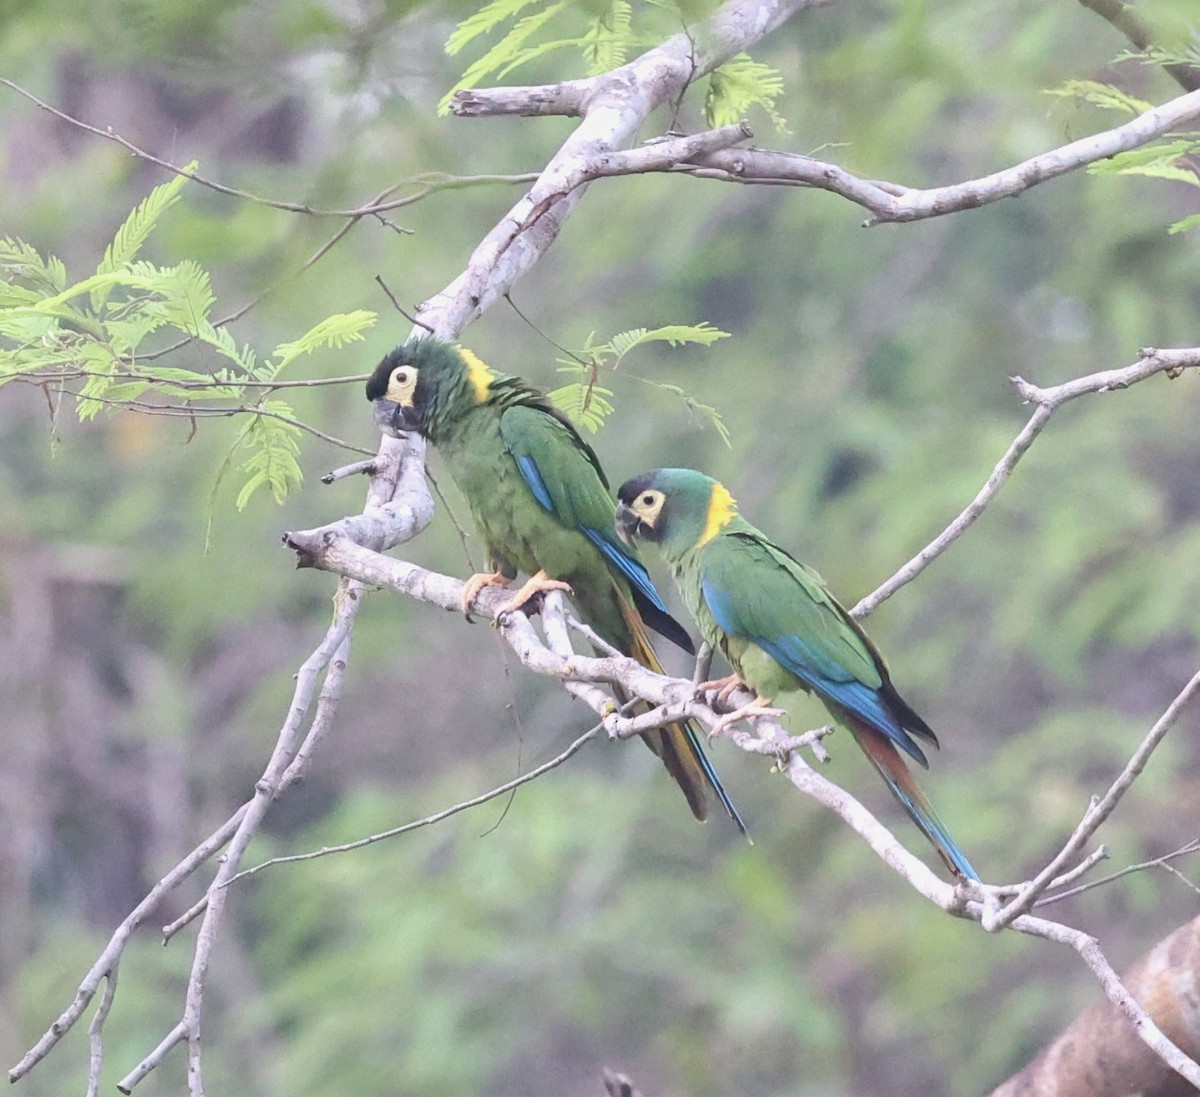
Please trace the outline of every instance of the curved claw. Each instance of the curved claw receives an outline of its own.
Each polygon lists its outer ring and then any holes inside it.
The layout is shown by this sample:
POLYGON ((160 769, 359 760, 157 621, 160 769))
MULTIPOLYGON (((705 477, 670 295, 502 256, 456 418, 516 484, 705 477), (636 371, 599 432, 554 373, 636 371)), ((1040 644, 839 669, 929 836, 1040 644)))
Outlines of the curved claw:
POLYGON ((572 588, 568 583, 549 578, 544 569, 533 576, 508 600, 497 609, 501 613, 513 611, 522 607, 537 594, 555 590, 572 593, 572 588))
POLYGON ((700 697, 710 690, 717 690, 716 703, 726 703, 733 692, 746 684, 739 675, 735 673, 722 678, 701 682, 696 687, 696 695, 700 697))
POLYGON ((734 723, 744 718, 761 717, 765 716, 778 718, 786 715, 786 710, 772 706, 770 699, 757 695, 752 702, 722 716, 707 733, 709 743, 734 723))
POLYGON ((499 571, 491 573, 475 573, 465 581, 464 589, 460 597, 460 608, 464 615, 470 619, 470 608, 483 588, 489 586, 507 587, 511 580, 499 571))

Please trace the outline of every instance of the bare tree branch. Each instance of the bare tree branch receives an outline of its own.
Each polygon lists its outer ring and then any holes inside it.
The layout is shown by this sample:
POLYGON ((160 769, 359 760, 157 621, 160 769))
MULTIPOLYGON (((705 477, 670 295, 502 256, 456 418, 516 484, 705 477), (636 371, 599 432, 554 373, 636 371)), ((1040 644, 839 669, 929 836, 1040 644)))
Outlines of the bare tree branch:
MULTIPOLYGON (((631 171, 674 170, 690 159, 692 173, 831 189, 871 210, 875 220, 911 220, 983 204, 1154 138, 1200 114, 1200 92, 1178 98, 1121 127, 1069 145, 983 179, 929 191, 858 180, 830 164, 782 154, 729 149, 749 133, 737 126, 624 151, 654 108, 677 100, 692 82, 820 0, 727 0, 714 14, 609 74, 540 89, 479 90, 460 93, 453 102, 456 114, 569 114, 582 119, 524 196, 480 242, 461 274, 419 308, 417 321, 451 339, 510 289, 544 254, 594 177, 631 171)), ((92 1023, 91 1077, 100 1078, 101 1032, 115 993, 117 967, 130 936, 169 892, 226 844, 228 848, 203 899, 167 930, 201 918, 181 1019, 121 1085, 127 1092, 151 1072, 179 1042, 188 1045, 188 1083, 192 1097, 202 1097, 201 1026, 208 963, 222 928, 229 883, 237 878, 248 846, 273 802, 305 772, 330 725, 340 694, 354 620, 367 586, 386 586, 457 613, 461 582, 380 554, 424 528, 434 509, 423 474, 424 443, 384 439, 371 464, 371 481, 364 513, 324 527, 284 535, 303 565, 342 575, 332 622, 322 642, 303 665, 273 752, 250 800, 162 880, 120 926, 82 983, 72 1004, 9 1074, 14 1081, 26 1074, 78 1020, 105 978, 108 988, 92 1023)), ((927 900, 954 915, 1072 946, 1101 983, 1109 999, 1163 1062, 1200 1085, 1200 1068, 1175 1047, 1117 978, 1092 936, 1027 913, 1028 884, 1006 908, 1000 903, 1013 889, 945 883, 908 851, 859 802, 808 766, 799 748, 818 750, 825 728, 792 738, 774 721, 759 719, 752 734, 731 729, 729 735, 743 750, 774 756, 793 786, 833 811, 927 900)), ((661 676, 620 655, 582 656, 572 650, 561 600, 552 597, 544 604, 542 637, 522 612, 501 614, 496 625, 526 668, 555 676, 599 715, 607 734, 622 737, 683 714, 712 728, 722 714, 696 695, 695 683, 661 676), (627 717, 603 687, 616 685, 658 707, 654 713, 627 717)), ((1015 378, 1023 397, 1039 405, 976 499, 933 544, 854 610, 863 616, 944 552, 990 502, 1058 405, 1086 392, 1098 392, 1196 364, 1196 351, 1149 352, 1137 365, 1042 391, 1015 378)), ((314 262, 363 216, 376 215, 417 198, 390 200, 391 187, 366 207, 325 213, 348 218, 347 224, 309 262, 314 262)), ((1130 781, 1153 747, 1149 737, 1130 762, 1130 781)), ((67 119, 177 172, 118 137, 67 119)), ((482 608, 494 614, 503 594, 485 591, 482 608)), ((1159 723, 1168 722, 1190 694, 1186 690, 1159 723)), ((318 213, 300 205, 269 203, 294 212, 318 213)), ((226 193, 253 200, 257 197, 202 181, 226 193)))
MULTIPOLYGON (((757 42, 796 13, 817 5, 817 0, 728 0, 709 17, 621 67, 591 79, 557 86, 580 89, 575 110, 554 113, 580 113, 583 119, 548 164, 531 189, 482 240, 459 277, 423 305, 418 315, 445 337, 454 337, 511 288, 546 251, 585 190, 570 186, 570 178, 580 163, 626 146, 654 108, 675 99, 691 82, 757 42)), ((512 101, 510 88, 506 93, 487 90, 460 93, 451 107, 459 111, 467 96, 484 113, 484 103, 512 101)))
POLYGON ((992 933, 1012 923, 1014 919, 1031 910, 1035 901, 1048 887, 1064 866, 1077 856, 1087 841, 1110 815, 1147 763, 1151 755, 1175 723, 1181 711, 1200 691, 1200 670, 1180 692, 1141 742, 1122 771, 1102 798, 1092 800, 1081 822, 1062 849, 1009 904, 985 917, 983 923, 985 929, 992 933))
MULTIPOLYGON (((1200 839, 1194 839, 1182 847, 1160 857, 1147 861, 1131 865, 1108 875, 1071 889, 1048 896, 1043 896, 1034 904, 1037 909, 1075 896, 1084 892, 1109 883, 1124 876, 1154 867, 1167 867, 1171 860, 1200 851, 1200 839)), ((1054 883, 1056 887, 1066 882, 1064 877, 1054 883)))
MULTIPOLYGON (((1141 51, 1150 51, 1155 45, 1151 29, 1132 6, 1120 0, 1078 0, 1083 6, 1093 11, 1108 22, 1141 51)), ((1193 65, 1169 63, 1163 68, 1186 91, 1200 90, 1200 71, 1193 65)))
POLYGON ((920 220, 979 207, 1022 193, 1043 182, 1064 175, 1086 165, 1143 145, 1200 116, 1200 91, 1193 91, 1170 101, 1122 125, 1048 151, 1023 162, 981 178, 931 189, 912 188, 896 183, 864 180, 833 164, 800 155, 762 150, 723 150, 694 159, 695 167, 684 165, 670 170, 684 171, 700 177, 747 183, 797 186, 831 191, 869 210, 873 216, 864 225, 920 220))
POLYGON ((977 495, 949 526, 890 578, 856 604, 851 611, 853 616, 863 618, 922 572, 971 526, 1007 481, 1018 462, 1061 405, 1082 395, 1120 390, 1162 372, 1175 379, 1185 368, 1200 368, 1200 348, 1158 350, 1146 348, 1140 351, 1140 360, 1130 366, 1091 374, 1048 389, 1040 389, 1017 377, 1011 378, 1025 402, 1035 403, 1037 408, 1025 426, 1010 445, 977 495))
POLYGON ((101 129, 56 108, 8 78, 0 77, 0 85, 6 86, 50 114, 74 127, 119 145, 138 158, 221 194, 283 211, 325 218, 347 218, 353 222, 367 216, 374 216, 411 205, 439 190, 490 184, 521 184, 537 178, 535 173, 500 175, 456 176, 441 173, 426 173, 397 181, 372 200, 354 208, 338 209, 321 209, 305 203, 276 200, 223 184, 157 156, 132 143, 109 127, 101 129), (415 194, 389 200, 389 196, 404 186, 416 186, 420 188, 415 194))
MULTIPOLYGON (((1110 998, 1085 1012, 1031 1063, 992 1092, 991 1097, 1122 1097, 1133 1092, 1151 1097, 1180 1097, 1195 1093, 1195 1082, 1177 1074, 1136 1035, 1126 1018, 1110 998)), ((1174 1043, 1194 1058, 1200 1055, 1200 1004, 1192 989, 1200 979, 1200 918, 1193 920, 1158 943, 1119 978, 1127 991, 1138 1000, 1154 1003, 1155 1018, 1174 1043)))

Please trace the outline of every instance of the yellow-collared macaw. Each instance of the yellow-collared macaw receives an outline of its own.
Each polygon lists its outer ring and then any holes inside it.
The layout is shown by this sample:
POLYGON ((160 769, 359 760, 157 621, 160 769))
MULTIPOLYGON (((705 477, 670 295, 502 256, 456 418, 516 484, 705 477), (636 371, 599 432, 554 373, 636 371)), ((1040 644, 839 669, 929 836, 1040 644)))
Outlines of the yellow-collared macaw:
MULTIPOLYGON (((381 431, 394 436, 406 431, 419 432, 437 447, 466 499, 494 571, 470 577, 462 599, 464 613, 483 585, 508 585, 521 571, 531 577, 507 605, 514 610, 542 589, 568 589, 581 614, 603 639, 649 668, 662 671, 647 635, 647 625, 691 654, 695 649, 687 632, 669 613, 635 552, 614 536, 615 503, 595 453, 570 423, 544 396, 519 378, 489 369, 472 351, 429 335, 395 348, 380 362, 365 387, 381 431)), ((694 726, 680 722, 642 736, 682 789, 695 817, 702 820, 707 816, 706 786, 711 788, 743 834, 746 829, 701 747, 694 726)))
POLYGON ((801 690, 817 695, 836 721, 846 727, 903 807, 955 876, 976 881, 978 876, 911 775, 901 751, 925 767, 929 764, 916 738, 937 746, 935 733, 896 691, 881 655, 856 621, 839 604, 819 577, 740 516, 731 493, 714 479, 690 469, 658 469, 627 481, 618 492, 617 531, 626 542, 645 541, 658 545, 704 638, 725 654, 738 677, 721 683, 728 687, 740 680, 756 693, 756 700, 738 714, 762 713, 780 693, 801 690))

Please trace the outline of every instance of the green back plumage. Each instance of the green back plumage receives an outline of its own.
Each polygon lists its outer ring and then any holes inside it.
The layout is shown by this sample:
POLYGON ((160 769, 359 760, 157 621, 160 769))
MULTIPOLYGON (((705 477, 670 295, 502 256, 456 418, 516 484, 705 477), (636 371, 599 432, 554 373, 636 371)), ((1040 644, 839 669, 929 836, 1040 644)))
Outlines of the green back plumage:
POLYGON ((766 700, 797 689, 816 694, 837 721, 847 727, 904 808, 957 876, 978 878, 907 769, 899 750, 926 766, 926 757, 914 737, 936 745, 933 731, 896 691, 880 653, 847 611, 835 599, 817 573, 796 560, 739 515, 732 495, 718 482, 691 469, 660 469, 626 482, 619 490, 619 525, 628 535, 658 544, 705 639, 721 650, 744 682, 766 700))
MULTIPOLYGON (((647 624, 689 652, 694 651, 689 633, 670 616, 642 564, 614 532, 615 505, 596 454, 570 423, 542 394, 516 377, 491 370, 471 352, 430 337, 396 349, 380 363, 367 386, 367 396, 376 402, 376 418, 385 429, 417 429, 436 445, 468 503, 494 569, 507 575, 544 573, 568 584, 584 619, 610 643, 654 670, 662 670, 644 630, 647 624)), ((685 792, 696 816, 705 817, 704 784, 711 784, 738 825, 742 825, 701 750, 693 730, 681 724, 646 738, 685 792)))

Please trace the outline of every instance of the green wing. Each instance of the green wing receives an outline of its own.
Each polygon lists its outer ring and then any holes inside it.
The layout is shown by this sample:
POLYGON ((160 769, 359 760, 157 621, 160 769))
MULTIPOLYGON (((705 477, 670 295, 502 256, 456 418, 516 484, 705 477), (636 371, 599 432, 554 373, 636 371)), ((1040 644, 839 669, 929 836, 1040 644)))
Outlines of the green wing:
POLYGON ((508 408, 501 417, 500 430, 507 451, 512 455, 539 503, 571 528, 611 529, 616 508, 608 493, 608 484, 595 453, 568 424, 536 407, 524 405, 508 408))
POLYGON ((671 616, 643 565, 614 534, 615 504, 608 491, 608 484, 595 453, 569 423, 545 409, 529 404, 510 407, 501 415, 500 432, 507 452, 512 456, 537 502, 567 527, 583 534, 613 568, 628 580, 637 609, 646 624, 690 654, 695 650, 687 631, 671 616))
POLYGON ((885 681, 882 661, 868 639, 815 574, 751 527, 748 531, 722 534, 705 545, 700 555, 702 592, 717 624, 724 632, 753 640, 811 688, 818 689, 825 683, 857 683, 874 690, 885 681))
POLYGON ((936 735, 898 694, 875 647, 815 573, 791 557, 747 523, 742 530, 723 532, 701 549, 701 594, 718 627, 727 635, 745 637, 834 709, 841 709, 889 739, 923 765, 928 763, 912 734, 936 744, 936 735))

